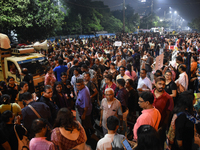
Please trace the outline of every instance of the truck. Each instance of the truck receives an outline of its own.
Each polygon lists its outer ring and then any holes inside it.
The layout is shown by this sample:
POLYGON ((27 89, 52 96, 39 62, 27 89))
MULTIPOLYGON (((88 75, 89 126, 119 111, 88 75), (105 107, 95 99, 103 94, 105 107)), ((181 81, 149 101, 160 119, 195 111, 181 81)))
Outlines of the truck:
MULTIPOLYGON (((0 36, 0 61, 1 59, 0 66, 0 81, 4 81, 7 82, 7 78, 10 76, 14 78, 16 83, 18 83, 18 84, 23 80, 23 76, 21 75, 22 71, 23 68, 27 68, 29 73, 33 76, 34 86, 36 87, 40 85, 43 85, 44 81, 44 78, 46 70, 49 65, 49 63, 47 59, 43 54, 37 53, 35 52, 34 45, 31 45, 34 47, 29 47, 17 49, 17 48, 12 49, 8 46, 5 48, 1 46, 5 45, 3 44, 5 41, 9 43, 10 42, 2 39, 4 38, 1 38, 1 33, 0 36)), ((42 48, 46 47, 48 46, 44 46, 44 43, 42 43, 42 48)), ((6 39, 9 40, 9 38, 6 39)), ((39 45, 38 42, 37 45, 39 45)))

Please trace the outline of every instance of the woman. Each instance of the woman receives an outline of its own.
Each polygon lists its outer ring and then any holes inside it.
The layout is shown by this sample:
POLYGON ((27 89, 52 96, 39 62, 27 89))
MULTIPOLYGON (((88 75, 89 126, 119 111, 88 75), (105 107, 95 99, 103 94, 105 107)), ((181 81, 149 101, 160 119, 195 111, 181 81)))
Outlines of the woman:
POLYGON ((110 54, 106 54, 107 57, 104 63, 105 69, 105 70, 109 70, 110 68, 110 54))
POLYGON ((11 103, 14 103, 16 99, 16 97, 18 93, 18 86, 19 85, 15 84, 15 79, 14 78, 9 76, 7 79, 8 85, 8 93, 11 97, 11 101, 10 99, 11 103))
MULTIPOLYGON (((22 139, 23 136, 26 135, 26 131, 27 132, 25 128, 19 124, 13 124, 14 116, 12 112, 8 110, 7 110, 5 111, 1 114, 2 123, 1 121, 0 127, 4 133, 4 135, 6 135, 5 139, 8 139, 8 143, 9 143, 12 150, 16 150, 18 146, 18 141, 17 137, 15 133, 15 129, 20 139, 22 139)), ((19 118, 18 116, 17 121, 17 123, 20 123, 19 118)))
POLYGON ((116 84, 112 82, 112 78, 113 79, 111 74, 109 74, 105 76, 105 87, 103 93, 104 95, 104 93, 107 88, 112 88, 115 92, 116 87, 116 84))
POLYGON ((53 94, 52 98, 55 103, 56 103, 59 108, 59 109, 64 107, 68 107, 69 106, 68 103, 67 98, 63 92, 62 89, 62 82, 55 82, 53 90, 53 94))
POLYGON ((191 78, 189 84, 189 89, 193 90, 194 91, 196 86, 195 85, 196 82, 194 81, 197 80, 196 74, 197 68, 197 57, 196 56, 192 56, 191 59, 191 69, 190 67, 191 74, 191 78))
POLYGON ((127 64, 127 71, 126 69, 125 74, 129 76, 133 81, 138 78, 137 77, 135 70, 134 72, 134 70, 132 65, 131 64, 127 64))
POLYGON ((133 150, 162 150, 160 144, 160 142, 159 137, 157 132, 152 126, 148 125, 142 125, 138 128, 137 133, 138 137, 137 142, 137 147, 133 150))
POLYGON ((172 79, 172 72, 169 70, 168 69, 165 73, 165 80, 166 78, 165 87, 165 91, 172 97, 174 101, 174 105, 176 105, 176 101, 175 100, 177 93, 177 87, 173 80, 172 79))
POLYGON ((51 135, 51 141, 52 141, 58 146, 60 150, 64 150, 77 149, 84 150, 86 141, 87 141, 87 137, 84 129, 79 122, 74 120, 74 117, 72 113, 69 109, 65 108, 61 108, 58 113, 57 116, 55 123, 54 128, 51 135))
POLYGON ((28 88, 28 83, 24 81, 23 80, 20 84, 20 86, 19 86, 21 90, 19 92, 17 96, 16 101, 19 105, 21 108, 21 109, 24 108, 23 99, 23 94, 28 91, 29 87, 28 88))
POLYGON ((116 70, 115 65, 116 64, 112 63, 110 65, 110 70, 109 68, 108 74, 111 74, 114 80, 115 79, 116 79, 117 74, 118 76, 118 71, 116 70))
POLYGON ((50 67, 47 67, 47 74, 45 76, 44 85, 51 85, 53 88, 55 81, 56 83, 56 78, 54 74, 53 75, 53 71, 52 67, 48 66, 50 67))
POLYGON ((21 111, 21 107, 16 103, 10 103, 10 96, 7 94, 3 94, 1 98, 0 113, 2 114, 4 111, 9 110, 16 116, 18 115, 22 115, 21 111))
POLYGON ((171 150, 191 150, 194 145, 194 126, 198 121, 196 118, 195 114, 194 116, 193 105, 194 105, 196 101, 193 93, 189 91, 183 91, 179 96, 177 104, 174 109, 174 114, 171 123, 171 127, 170 125, 169 131, 167 135, 169 142, 170 145, 171 143, 171 150), (174 135, 175 133, 175 136, 171 136, 174 135))

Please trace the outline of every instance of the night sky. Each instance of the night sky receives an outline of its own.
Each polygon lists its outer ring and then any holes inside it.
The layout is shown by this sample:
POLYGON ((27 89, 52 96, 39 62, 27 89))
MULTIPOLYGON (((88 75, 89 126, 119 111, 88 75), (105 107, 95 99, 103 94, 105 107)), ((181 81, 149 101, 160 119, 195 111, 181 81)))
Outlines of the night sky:
MULTIPOLYGON (((169 7, 173 8, 172 9, 172 12, 177 11, 178 14, 187 22, 189 22, 196 17, 200 16, 200 0, 154 0, 154 12, 161 17, 164 16, 164 11, 166 11, 166 14, 169 13, 169 7), (159 11, 158 8, 161 8, 159 11)), ((142 13, 141 12, 146 10, 147 12, 150 11, 150 7, 147 7, 150 5, 150 1, 152 0, 145 0, 147 1, 146 4, 139 2, 139 0, 126 0, 126 4, 129 4, 136 10, 134 11, 142 13)), ((111 10, 118 9, 122 9, 122 5, 120 6, 115 7, 115 6, 120 4, 123 3, 123 0, 100 0, 104 2, 104 4, 109 5, 109 6, 111 10)))

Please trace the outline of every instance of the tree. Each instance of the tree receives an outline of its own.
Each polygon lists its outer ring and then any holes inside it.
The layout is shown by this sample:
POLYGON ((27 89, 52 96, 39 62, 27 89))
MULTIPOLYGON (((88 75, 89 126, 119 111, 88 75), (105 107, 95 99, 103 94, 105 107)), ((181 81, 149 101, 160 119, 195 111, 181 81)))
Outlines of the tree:
POLYGON ((195 30, 200 31, 200 16, 192 20, 192 22, 188 23, 188 25, 191 29, 195 30))
POLYGON ((2 0, 4 1, 1 6, 2 6, 2 10, 1 11, 3 15, 0 18, 1 23, 1 27, 2 27, 4 32, 8 34, 11 32, 9 31, 13 31, 18 34, 17 35, 18 39, 28 40, 43 39, 48 37, 54 34, 55 30, 60 27, 60 23, 62 22, 63 16, 64 15, 58 7, 53 0, 46 0, 48 1, 42 0, 43 1, 37 0, 2 0))
POLYGON ((145 29, 149 29, 153 27, 157 27, 159 22, 160 22, 159 19, 158 15, 157 17, 156 14, 150 14, 146 16, 144 16, 144 17, 140 19, 140 28, 145 29))

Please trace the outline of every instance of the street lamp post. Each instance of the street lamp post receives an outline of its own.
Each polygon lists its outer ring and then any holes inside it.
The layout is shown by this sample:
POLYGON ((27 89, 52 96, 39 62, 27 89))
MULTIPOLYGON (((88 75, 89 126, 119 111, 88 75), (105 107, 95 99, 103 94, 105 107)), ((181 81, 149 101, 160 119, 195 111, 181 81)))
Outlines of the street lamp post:
POLYGON ((125 0, 123 0, 123 33, 125 33, 125 0))

